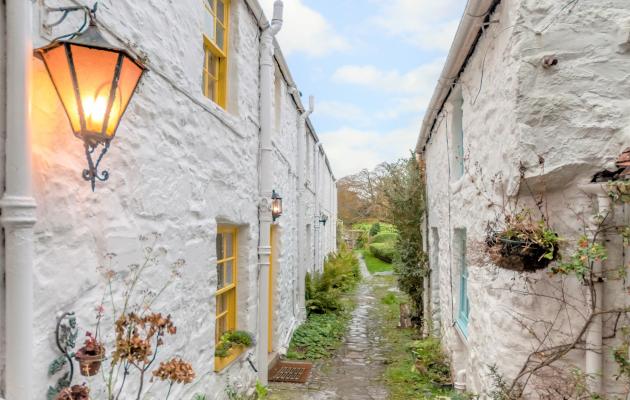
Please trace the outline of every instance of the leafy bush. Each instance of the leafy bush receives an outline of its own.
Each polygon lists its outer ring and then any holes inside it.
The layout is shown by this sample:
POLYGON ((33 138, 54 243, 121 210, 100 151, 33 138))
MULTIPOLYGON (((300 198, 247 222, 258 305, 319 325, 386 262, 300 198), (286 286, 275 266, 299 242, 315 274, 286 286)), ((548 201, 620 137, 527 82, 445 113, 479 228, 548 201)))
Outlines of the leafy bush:
POLYGON ((432 337, 428 339, 414 341, 408 344, 408 348, 415 360, 415 368, 421 375, 425 376, 435 383, 442 384, 447 384, 451 382, 450 369, 447 359, 441 348, 440 341, 432 337))
POLYGON ((373 224, 372 225, 369 231, 369 236, 372 237, 376 235, 380 232, 381 228, 380 224, 381 223, 377 222, 373 224))
POLYGON ((334 350, 340 343, 345 333, 348 316, 344 314, 339 314, 329 313, 327 314, 316 314, 310 315, 305 323, 298 327, 294 334, 287 353, 287 357, 291 359, 309 359, 311 360, 324 358, 330 356, 334 350))
POLYGON ((396 249, 394 243, 390 242, 388 243, 373 243, 369 245, 369 249, 372 254, 379 259, 388 263, 392 263, 396 254, 396 249))
POLYGON ((390 232, 383 232, 374 236, 370 241, 372 243, 383 243, 396 242, 400 236, 396 233, 390 232))
POLYGON ((352 252, 341 252, 332 256, 325 262, 323 274, 318 273, 313 275, 307 274, 305 283, 306 291, 306 304, 307 312, 319 314, 330 312, 336 312, 342 309, 340 301, 340 294, 351 290, 355 288, 361 277, 358 261, 352 252))
POLYGON ((426 266, 428 262, 426 255, 422 250, 422 243, 410 240, 400 239, 396 245, 397 250, 394 261, 393 266, 398 276, 398 286, 403 292, 407 293, 412 301, 413 310, 416 318, 420 317, 422 309, 423 281, 426 276, 426 266))

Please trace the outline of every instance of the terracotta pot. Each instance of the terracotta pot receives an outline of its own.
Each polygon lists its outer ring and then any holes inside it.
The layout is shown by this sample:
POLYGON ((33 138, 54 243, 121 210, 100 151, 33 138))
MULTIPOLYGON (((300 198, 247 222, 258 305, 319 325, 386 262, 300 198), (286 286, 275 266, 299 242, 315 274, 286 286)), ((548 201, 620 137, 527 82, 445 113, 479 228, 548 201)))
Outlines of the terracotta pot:
POLYGON ((85 348, 80 348, 75 355, 75 359, 79 362, 79 370, 82 376, 93 376, 97 374, 100 370, 101 364, 104 359, 104 348, 100 354, 93 355, 89 354, 85 351, 85 348))

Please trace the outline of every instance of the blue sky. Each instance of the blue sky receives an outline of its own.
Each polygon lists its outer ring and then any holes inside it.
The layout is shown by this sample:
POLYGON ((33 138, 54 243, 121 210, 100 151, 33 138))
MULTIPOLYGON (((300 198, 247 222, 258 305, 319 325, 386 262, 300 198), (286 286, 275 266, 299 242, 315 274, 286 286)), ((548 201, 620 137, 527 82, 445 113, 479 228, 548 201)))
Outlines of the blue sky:
MULTIPOLYGON (((278 39, 300 90, 305 99, 312 94, 316 99, 316 110, 311 118, 326 150, 337 178, 374 166, 383 161, 393 161, 406 155, 413 148, 425 109, 430 99, 467 0, 285 0, 285 23, 278 39)), ((261 0, 267 14, 271 13, 273 0, 261 0)))

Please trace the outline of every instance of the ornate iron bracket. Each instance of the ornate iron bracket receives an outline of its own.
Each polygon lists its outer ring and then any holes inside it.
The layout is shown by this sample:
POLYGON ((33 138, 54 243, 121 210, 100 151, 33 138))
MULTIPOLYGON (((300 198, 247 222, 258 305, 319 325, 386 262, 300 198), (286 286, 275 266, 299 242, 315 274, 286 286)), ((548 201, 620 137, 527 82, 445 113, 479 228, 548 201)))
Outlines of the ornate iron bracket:
POLYGON ((105 170, 99 173, 98 168, 102 159, 107 152, 109 148, 110 143, 108 140, 103 146, 100 154, 95 163, 92 157, 92 155, 98 146, 98 144, 93 145, 86 143, 85 146, 85 150, 86 158, 88 162, 88 168, 83 170, 82 176, 84 180, 91 182, 91 186, 93 193, 95 190, 95 184, 97 179, 102 182, 108 180, 109 176, 109 172, 105 170))
POLYGON ((49 386, 47 396, 49 400, 53 399, 63 389, 69 387, 72 381, 74 372, 73 357, 72 349, 75 347, 78 334, 75 312, 66 312, 58 317, 55 332, 55 341, 58 348, 62 354, 53 361, 49 366, 48 375, 52 376, 58 373, 67 365, 69 366, 69 371, 63 374, 57 381, 55 386, 49 386))

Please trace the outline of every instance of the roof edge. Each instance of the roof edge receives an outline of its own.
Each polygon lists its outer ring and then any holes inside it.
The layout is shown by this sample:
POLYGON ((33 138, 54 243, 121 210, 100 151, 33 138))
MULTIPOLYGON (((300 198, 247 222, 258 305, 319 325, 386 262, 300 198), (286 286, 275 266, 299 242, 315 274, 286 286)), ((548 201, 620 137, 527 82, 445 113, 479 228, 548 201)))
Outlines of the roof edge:
POLYGON ((451 92, 452 86, 458 79, 466 65, 468 60, 472 55, 483 32, 482 27, 502 0, 469 0, 459 25, 437 85, 434 91, 423 120, 416 146, 416 153, 423 153, 431 132, 435 124, 436 120, 451 92))

